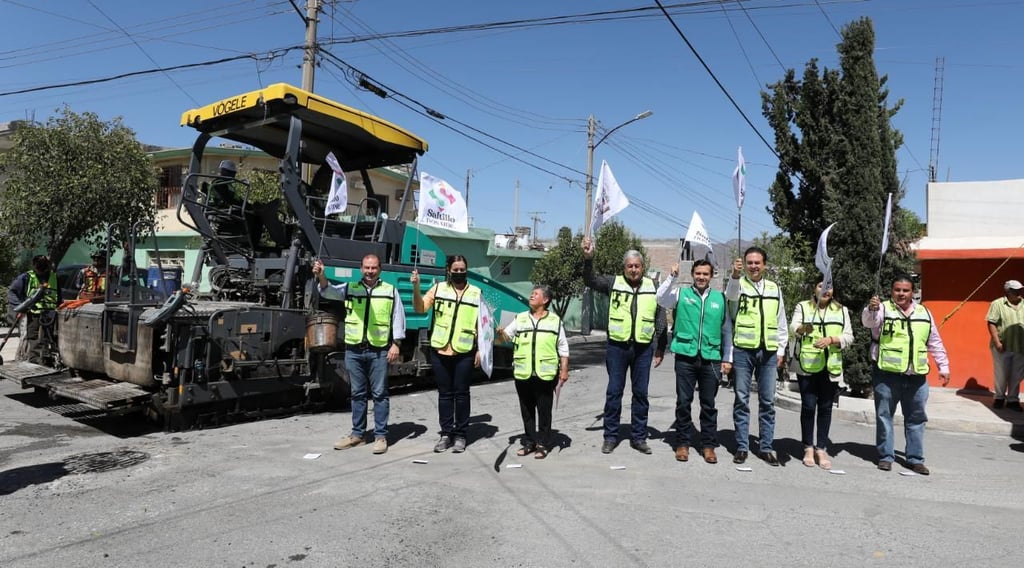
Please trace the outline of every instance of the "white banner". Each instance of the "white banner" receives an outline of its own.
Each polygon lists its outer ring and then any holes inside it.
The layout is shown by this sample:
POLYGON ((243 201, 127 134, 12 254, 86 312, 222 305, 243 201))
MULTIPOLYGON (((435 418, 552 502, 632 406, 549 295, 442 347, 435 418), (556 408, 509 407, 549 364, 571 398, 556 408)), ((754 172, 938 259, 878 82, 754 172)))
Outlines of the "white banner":
POLYGON ((698 243, 711 249, 711 241, 703 221, 698 212, 694 211, 684 240, 694 243, 698 243))
POLYGON ((606 161, 602 161, 595 199, 589 236, 593 237, 598 231, 601 226, 611 218, 629 206, 629 201, 619 185, 606 161))
POLYGON ((818 241, 815 259, 815 264, 823 275, 823 293, 833 287, 832 275, 831 270, 832 258, 828 255, 827 244, 828 234, 835 224, 835 222, 826 228, 822 233, 818 241))
POLYGON ((419 204, 417 222, 422 224, 464 233, 468 232, 468 210, 462 195, 443 179, 431 176, 424 172, 420 172, 419 204))
POLYGON ((733 187, 738 209, 742 209, 745 197, 745 188, 746 170, 745 161, 742 152, 741 145, 738 149, 738 157, 737 166, 733 173, 733 187))
POLYGON ((888 196, 884 221, 883 234, 881 248, 881 255, 884 256, 887 250, 889 242, 889 230, 891 221, 892 205, 892 193, 890 192, 888 196))
POLYGON ((477 340, 480 363, 480 367, 489 378, 492 374, 493 366, 494 321, 489 307, 487 303, 481 299, 478 311, 478 321, 477 340))
POLYGON ((347 197, 347 182, 344 173, 333 152, 326 156, 326 161, 333 171, 330 189, 325 209, 325 216, 343 212, 347 207, 348 202, 347 197))

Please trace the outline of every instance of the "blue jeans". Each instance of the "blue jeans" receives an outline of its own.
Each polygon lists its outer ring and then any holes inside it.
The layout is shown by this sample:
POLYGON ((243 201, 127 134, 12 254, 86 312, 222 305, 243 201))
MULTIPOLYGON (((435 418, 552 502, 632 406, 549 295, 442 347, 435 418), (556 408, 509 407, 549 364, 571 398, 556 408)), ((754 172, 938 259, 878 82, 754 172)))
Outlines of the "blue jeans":
POLYGON ((832 418, 832 408, 838 388, 838 384, 832 381, 827 369, 811 375, 797 375, 801 399, 801 426, 802 442, 805 448, 812 447, 825 450, 829 442, 829 435, 832 418), (817 425, 817 444, 814 444, 814 433, 815 421, 817 425))
POLYGON ((717 419, 716 396, 718 389, 719 377, 714 368, 720 365, 720 361, 706 361, 697 357, 691 357, 675 354, 676 398, 675 426, 677 434, 677 444, 682 447, 689 447, 693 437, 694 429, 691 413, 691 409, 695 388, 699 390, 701 434, 700 439, 702 448, 714 448, 718 446, 717 437, 717 419))
POLYGON ((386 438, 389 413, 389 398, 387 386, 388 365, 387 360, 387 349, 365 348, 350 346, 346 347, 345 364, 349 377, 351 391, 352 435, 360 438, 365 434, 367 419, 367 395, 369 391, 373 401, 374 425, 374 438, 386 438))
POLYGON ((876 367, 873 372, 874 397, 876 416, 876 443, 880 461, 895 461, 893 419, 897 404, 901 405, 904 418, 904 428, 906 441, 905 454, 908 465, 924 463, 923 447, 924 433, 927 416, 925 410, 929 392, 926 375, 908 375, 892 373, 880 370, 876 367))
POLYGON ((470 386, 474 369, 475 351, 457 355, 440 355, 431 349, 430 358, 438 389, 438 401, 439 423, 441 434, 447 436, 465 437, 470 415, 470 386))
POLYGON ((617 441, 621 415, 622 399, 625 387, 627 369, 629 369, 632 388, 631 413, 631 440, 640 442, 647 440, 647 424, 649 408, 648 391, 650 370, 654 352, 652 343, 641 344, 635 343, 624 343, 608 341, 606 353, 606 367, 609 376, 604 411, 604 439, 608 441, 617 441))
POLYGON ((750 349, 736 348, 734 352, 735 394, 733 413, 737 446, 737 451, 749 451, 750 393, 754 373, 757 372, 758 394, 759 440, 759 452, 773 452, 775 417, 774 400, 778 373, 776 352, 763 349, 750 349))

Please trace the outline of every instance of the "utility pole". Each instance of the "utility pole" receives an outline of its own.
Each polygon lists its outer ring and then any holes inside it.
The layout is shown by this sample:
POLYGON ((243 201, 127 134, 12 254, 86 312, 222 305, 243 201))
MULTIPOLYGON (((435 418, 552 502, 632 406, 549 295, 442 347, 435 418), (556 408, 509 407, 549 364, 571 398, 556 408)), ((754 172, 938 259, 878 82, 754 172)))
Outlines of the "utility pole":
POLYGON ((318 18, 318 14, 320 9, 320 0, 307 0, 306 7, 305 25, 306 29, 302 70, 302 89, 307 91, 312 92, 314 88, 314 79, 316 63, 316 58, 318 46, 316 40, 318 18))
POLYGON ((531 211, 529 213, 533 222, 533 228, 532 239, 534 243, 538 243, 538 224, 546 222, 539 216, 547 213, 544 211, 531 211))
POLYGON ((516 179, 514 195, 514 208, 513 231, 514 231, 518 228, 519 224, 518 210, 519 204, 519 190, 520 188, 518 179, 516 179))
POLYGON ((594 141, 596 126, 596 119, 592 113, 588 120, 587 159, 587 173, 585 181, 585 208, 584 233, 585 237, 590 235, 592 215, 593 191, 593 161, 595 145, 594 141))
POLYGON ((468 211, 470 196, 470 187, 471 169, 467 169, 466 175, 465 190, 465 202, 468 211))

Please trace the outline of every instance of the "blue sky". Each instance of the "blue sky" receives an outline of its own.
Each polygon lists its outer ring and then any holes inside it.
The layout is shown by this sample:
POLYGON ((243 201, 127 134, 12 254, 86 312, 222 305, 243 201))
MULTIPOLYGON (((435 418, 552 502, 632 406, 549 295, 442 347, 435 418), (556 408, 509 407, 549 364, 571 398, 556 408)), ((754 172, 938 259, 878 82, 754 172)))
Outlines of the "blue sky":
MULTIPOLYGON (((476 225, 503 231, 513 226, 516 182, 520 185, 518 223, 527 226, 537 211, 540 237, 549 238, 564 224, 578 230, 583 224, 587 117, 592 113, 600 122, 599 134, 648 109, 654 114, 614 132, 596 149, 594 172, 607 159, 625 193, 648 205, 629 207, 619 218, 643 237, 681 237, 694 209, 702 215, 713 240, 724 241, 737 235, 736 209, 730 181, 737 147, 742 144, 748 165, 748 197, 743 209, 743 237, 776 230, 767 212, 767 189, 777 169, 774 157, 723 94, 652 1, 586 0, 495 2, 468 1, 352 0, 327 3, 317 34, 335 56, 403 96, 383 99, 355 87, 340 69, 325 61, 317 71, 315 90, 342 103, 374 113, 407 128, 431 143, 420 168, 463 189, 467 170, 471 170, 470 212, 476 225), (379 34, 564 16, 568 23, 428 34, 374 41, 348 41, 379 34), (408 108, 414 100, 451 118, 442 124, 408 108), (581 13, 647 8, 583 21, 581 13), (518 161, 455 132, 460 130, 523 161, 518 161)), ((985 180, 1021 178, 1014 133, 1024 130, 1021 99, 1024 5, 1023 1, 949 0, 756 0, 678 4, 663 0, 678 25, 760 132, 771 142, 773 135, 760 113, 759 87, 783 77, 783 66, 801 71, 808 58, 834 68, 838 26, 865 15, 875 22, 878 70, 889 75, 890 101, 906 100, 893 122, 907 141, 897 158, 909 192, 904 204, 925 218, 925 187, 932 134, 935 57, 945 57, 939 156, 939 180, 985 180)), ((304 25, 289 0, 249 0, 149 2, 122 0, 0 0, 4 31, 0 47, 0 121, 46 117, 62 104, 109 119, 120 115, 147 145, 190 146, 194 132, 178 126, 182 111, 275 82, 300 83, 301 51, 293 50, 268 60, 247 60, 70 88, 7 96, 12 91, 256 53, 302 44, 304 25)))

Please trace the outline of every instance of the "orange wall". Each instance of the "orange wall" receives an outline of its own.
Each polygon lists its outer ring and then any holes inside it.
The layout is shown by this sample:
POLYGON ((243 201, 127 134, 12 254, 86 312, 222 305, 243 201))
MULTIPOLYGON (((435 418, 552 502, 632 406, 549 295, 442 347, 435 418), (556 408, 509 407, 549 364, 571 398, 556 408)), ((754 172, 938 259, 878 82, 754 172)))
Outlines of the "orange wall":
MULTIPOLYGON (((1012 259, 996 271, 1005 258, 991 259, 965 259, 921 260, 922 299, 940 325, 940 332, 950 360, 951 376, 950 388, 991 389, 993 385, 991 356, 988 345, 988 334, 985 318, 990 302, 1003 295, 1003 282, 1012 279, 1024 281, 1024 259, 1012 259), (993 272, 997 271, 964 305, 943 324, 943 320, 993 272)), ((933 369, 929 376, 929 383, 939 385, 937 369, 933 369)))

